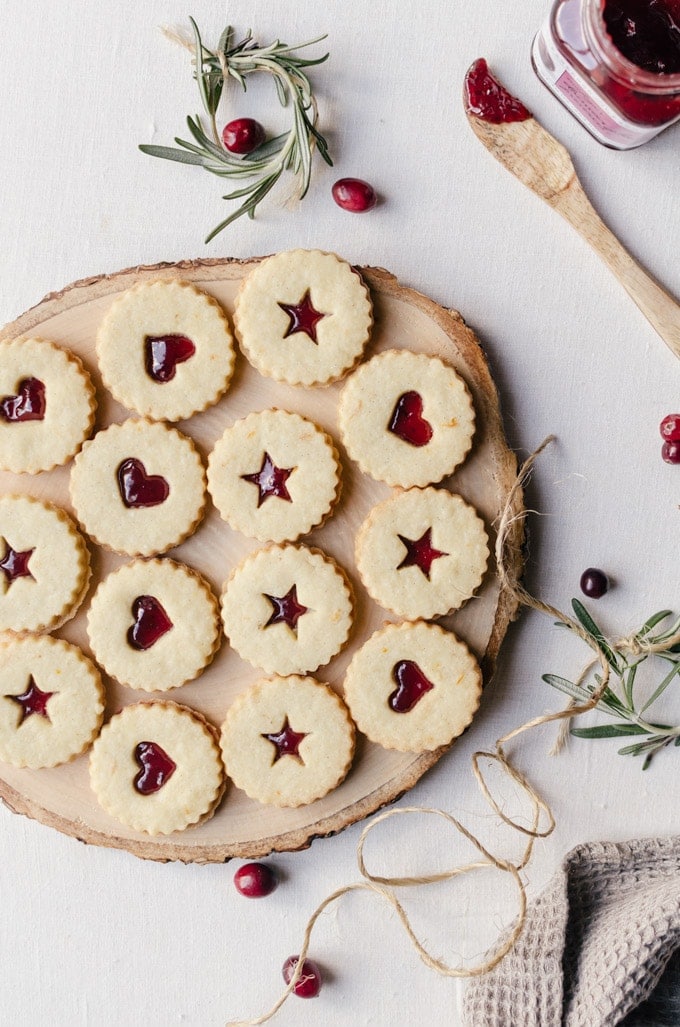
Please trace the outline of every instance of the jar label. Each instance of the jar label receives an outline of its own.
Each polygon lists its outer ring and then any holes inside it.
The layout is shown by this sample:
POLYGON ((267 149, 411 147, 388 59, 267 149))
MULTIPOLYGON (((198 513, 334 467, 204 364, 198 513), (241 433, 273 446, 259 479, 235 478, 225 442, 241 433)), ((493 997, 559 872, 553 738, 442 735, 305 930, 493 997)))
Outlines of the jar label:
POLYGON ((610 143, 619 144, 629 144, 638 142, 639 133, 634 132, 619 123, 601 108, 593 98, 587 94, 578 82, 565 69, 556 81, 556 86, 581 116, 586 121, 601 133, 610 143))

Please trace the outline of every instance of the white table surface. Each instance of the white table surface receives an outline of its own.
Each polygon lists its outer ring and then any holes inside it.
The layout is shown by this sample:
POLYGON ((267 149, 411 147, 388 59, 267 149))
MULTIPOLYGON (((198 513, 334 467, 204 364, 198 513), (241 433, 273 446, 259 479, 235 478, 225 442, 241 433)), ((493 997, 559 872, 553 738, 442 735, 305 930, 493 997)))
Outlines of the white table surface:
MULTIPOLYGON (((5 322, 73 280, 138 264, 203 256, 250 256, 298 246, 335 250, 353 262, 386 266, 405 283, 460 311, 482 341, 499 387, 510 445, 523 457, 551 432, 558 440, 541 458, 527 498, 533 509, 528 582, 534 591, 566 611, 585 566, 602 566, 615 581, 609 594, 591 607, 612 634, 628 632, 657 608, 680 609, 678 558, 680 469, 661 462, 658 421, 680 407, 680 366, 598 259, 572 230, 493 161, 468 129, 460 98, 464 73, 475 57, 486 56, 496 73, 571 150, 584 185, 600 213, 643 264, 680 298, 678 169, 679 126, 637 151, 615 153, 596 144, 534 77, 528 56, 532 37, 547 11, 547 1, 455 0, 229 1, 225 17, 264 41, 279 36, 292 43, 327 32, 331 60, 312 73, 336 167, 317 162, 310 195, 294 214, 272 202, 204 247, 203 237, 225 211, 217 178, 141 155, 138 142, 169 143, 199 107, 186 56, 160 36, 160 24, 185 24, 192 13, 210 43, 224 27, 221 3, 3 0, 0 70, 2 169, 0 204, 0 320, 5 322), (348 215, 332 204, 330 185, 347 174, 371 180, 383 201, 365 216, 348 215)), ((233 865, 202 866, 146 863, 124 852, 89 847, 0 808, 0 1025, 211 1026, 264 1012, 279 994, 281 962, 298 948, 309 912, 331 891, 358 878, 355 851, 361 825, 272 861, 285 879, 271 898, 248 902, 232 886, 233 865)), ((327 983, 315 1002, 290 998, 274 1022, 280 1024, 459 1024, 461 985, 426 968, 409 946, 393 914, 370 895, 351 895, 322 918, 313 937, 312 954, 327 969, 327 983)), ((562 756, 547 756, 555 731, 549 728, 523 737, 517 760, 553 807, 558 828, 537 850, 525 877, 531 895, 541 888, 568 849, 585 840, 671 834, 680 830, 680 752, 666 749, 643 775, 639 762, 616 756, 617 742, 573 740, 562 756)), ((508 634, 494 681, 469 732, 415 788, 403 803, 446 809, 505 852, 513 842, 495 826, 471 776, 470 754, 531 717, 560 707, 563 699, 540 680, 546 670, 576 675, 586 654, 541 614, 524 613, 508 634)), ((436 956, 475 961, 515 913, 515 897, 507 881, 482 874, 405 897, 414 925, 436 956)), ((470 847, 435 824, 389 820, 372 847, 387 872, 428 870, 469 858, 470 847)), ((269 84, 253 83, 247 95, 228 93, 233 115, 271 110, 269 84)))

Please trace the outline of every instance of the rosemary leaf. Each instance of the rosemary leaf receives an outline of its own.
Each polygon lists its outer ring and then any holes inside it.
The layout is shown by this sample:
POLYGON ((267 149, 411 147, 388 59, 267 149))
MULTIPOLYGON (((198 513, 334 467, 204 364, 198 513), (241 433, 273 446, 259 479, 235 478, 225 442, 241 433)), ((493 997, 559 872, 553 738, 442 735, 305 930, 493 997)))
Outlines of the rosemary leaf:
POLYGON ((618 724, 599 725, 583 728, 574 727, 569 731, 573 736, 584 738, 609 738, 642 734, 648 735, 649 731, 637 724, 625 723, 616 723, 618 724))

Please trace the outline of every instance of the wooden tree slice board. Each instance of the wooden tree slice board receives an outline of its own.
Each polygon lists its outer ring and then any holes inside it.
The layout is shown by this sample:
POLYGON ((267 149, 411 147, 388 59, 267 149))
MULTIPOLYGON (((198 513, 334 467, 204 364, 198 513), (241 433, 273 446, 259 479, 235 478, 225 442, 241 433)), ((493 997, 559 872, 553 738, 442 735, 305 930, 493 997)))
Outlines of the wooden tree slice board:
MULTIPOLYGON (((332 834, 376 811, 411 788, 446 750, 411 755, 385 750, 359 735, 355 760, 346 781, 327 796, 304 808, 282 809, 260 805, 231 784, 212 820, 168 837, 152 837, 126 829, 102 810, 89 786, 87 754, 61 767, 36 771, 0 764, 0 796, 8 807, 88 843, 121 848, 148 859, 213 862, 305 848, 316 837, 332 834)), ((399 284, 395 277, 383 269, 365 268, 360 270, 372 293, 376 325, 366 356, 397 346, 442 357, 459 371, 471 390, 478 418, 473 450, 460 470, 444 483, 473 504, 485 521, 493 548, 495 522, 505 503, 516 473, 516 461, 505 441, 496 390, 477 339, 458 314, 399 284)), ((215 297, 231 315, 239 283, 257 261, 201 260, 128 269, 113 275, 80 281, 46 298, 0 332, 0 340, 28 334, 61 343, 79 355, 95 381, 99 402, 96 429, 129 416, 104 390, 96 367, 95 340, 98 323, 115 295, 135 284, 161 277, 188 280, 215 297)), ((341 451, 343 466, 343 488, 339 504, 326 524, 303 540, 330 553, 347 570, 357 595, 356 620, 348 646, 328 665, 315 673, 341 693, 344 670, 357 647, 391 617, 367 596, 355 570, 353 553, 356 531, 371 507, 391 493, 387 487, 364 476, 341 451)), ((239 353, 233 382, 221 402, 178 426, 193 438, 205 459, 226 426, 253 410, 274 406, 298 412, 323 426, 337 441, 336 405, 341 383, 322 388, 291 387, 260 376, 239 353)), ((500 586, 492 563, 478 594, 460 611, 439 621, 466 641, 481 662, 486 684, 491 676, 498 651, 517 604, 500 586)), ((218 727, 235 695, 261 675, 223 642, 215 661, 196 681, 159 696, 195 707, 218 727)), ((169 554, 202 572, 219 595, 230 570, 259 544, 232 531, 211 506, 196 534, 169 554)), ((28 493, 71 509, 68 488, 70 465, 37 475, 0 474, 0 494, 28 493)), ((75 617, 55 633, 90 653, 84 615, 96 582, 127 559, 91 546, 93 575, 89 594, 75 617)), ((154 696, 128 689, 105 677, 108 715, 125 704, 154 696)))

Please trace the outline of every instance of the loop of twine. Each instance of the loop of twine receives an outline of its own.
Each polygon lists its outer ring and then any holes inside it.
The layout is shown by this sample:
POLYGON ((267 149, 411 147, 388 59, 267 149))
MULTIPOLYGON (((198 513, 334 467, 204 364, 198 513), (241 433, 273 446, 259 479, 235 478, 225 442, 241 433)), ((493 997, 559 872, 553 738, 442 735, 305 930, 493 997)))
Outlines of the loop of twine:
MULTIPOLYGON (((603 650, 595 649, 596 659, 591 661, 581 679, 599 662, 601 669, 601 681, 588 700, 579 704, 572 700, 564 709, 535 717, 497 739, 493 750, 475 752, 472 756, 472 770, 484 799, 501 821, 527 838, 523 854, 517 863, 492 854, 476 836, 451 814, 437 808, 403 807, 387 810, 374 817, 362 830, 357 846, 357 861, 362 880, 339 888, 321 902, 309 918, 304 934, 295 973, 279 998, 268 1012, 256 1018, 229 1022, 225 1027, 255 1027, 270 1020, 283 1004, 301 976, 313 929, 320 916, 327 907, 349 893, 360 891, 373 893, 388 903, 396 913, 409 939, 423 962, 441 975, 458 978, 470 978, 480 976, 492 970, 513 947, 524 929, 527 903, 526 889, 520 874, 530 862, 536 840, 548 837, 557 824, 551 809, 506 754, 504 746, 524 732, 559 720, 567 727, 571 719, 593 709, 601 698, 609 682, 610 668, 603 650), (417 937, 405 911, 392 889, 410 886, 423 886, 444 881, 485 867, 507 873, 518 887, 519 907, 515 922, 502 941, 497 941, 491 955, 478 965, 453 967, 431 955, 417 937), (378 825, 390 818, 414 813, 439 816, 468 840, 483 858, 448 870, 427 875, 385 877, 369 873, 364 860, 364 848, 367 837, 378 825), (507 815, 492 794, 480 766, 482 760, 496 762, 503 772, 529 799, 533 811, 532 826, 527 827, 507 815)), ((537 458, 554 439, 552 435, 547 437, 522 465, 508 495, 498 522, 495 556, 501 587, 520 604, 548 615, 568 627, 592 649, 593 641, 578 622, 527 592, 512 569, 516 563, 509 558, 511 537, 516 523, 525 519, 529 511, 514 512, 537 458)), ((633 637, 622 639, 615 648, 635 654, 661 652, 680 641, 680 633, 659 646, 633 637)))

